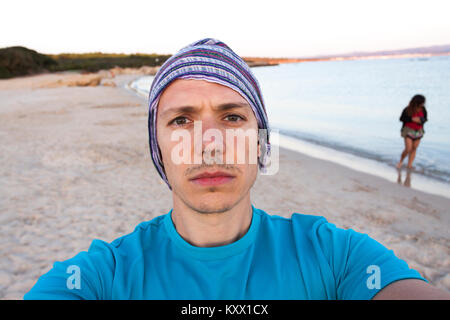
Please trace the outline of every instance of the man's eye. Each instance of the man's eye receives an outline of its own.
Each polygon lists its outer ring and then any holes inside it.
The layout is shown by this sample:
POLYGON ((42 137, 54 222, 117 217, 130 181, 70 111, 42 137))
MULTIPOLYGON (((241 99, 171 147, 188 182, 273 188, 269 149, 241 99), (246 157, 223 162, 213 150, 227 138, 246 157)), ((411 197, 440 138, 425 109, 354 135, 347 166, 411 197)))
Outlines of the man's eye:
POLYGON ((178 117, 174 119, 169 123, 169 125, 174 124, 180 126, 186 124, 187 124, 187 120, 189 120, 185 117, 178 117))
POLYGON ((226 118, 230 118, 228 119, 232 122, 236 122, 240 119, 243 120, 245 119, 240 116, 235 114, 231 114, 233 115, 227 115, 226 118))

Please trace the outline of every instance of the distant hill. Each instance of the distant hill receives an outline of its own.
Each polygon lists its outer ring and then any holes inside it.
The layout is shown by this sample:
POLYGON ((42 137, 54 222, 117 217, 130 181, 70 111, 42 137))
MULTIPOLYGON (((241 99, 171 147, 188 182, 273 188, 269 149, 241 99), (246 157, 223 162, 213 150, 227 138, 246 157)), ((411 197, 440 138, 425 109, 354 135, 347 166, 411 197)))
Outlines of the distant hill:
POLYGON ((0 78, 8 78, 39 73, 44 72, 57 65, 57 63, 54 59, 24 47, 17 46, 0 49, 0 78))
POLYGON ((360 51, 341 54, 329 55, 325 55, 310 57, 308 58, 322 59, 326 59, 340 57, 355 57, 378 56, 394 55, 415 54, 429 54, 436 55, 450 53, 450 44, 446 45, 440 45, 424 47, 419 47, 403 49, 395 50, 386 50, 382 51, 364 52, 360 51))
POLYGON ((396 50, 390 50, 370 52, 364 52, 360 51, 341 54, 313 56, 310 57, 294 58, 252 57, 248 57, 244 58, 249 65, 254 66, 266 66, 275 65, 283 63, 288 63, 311 62, 316 61, 337 60, 362 59, 368 57, 397 56, 412 54, 417 55, 450 55, 450 45, 436 45, 438 46, 420 47, 396 50))

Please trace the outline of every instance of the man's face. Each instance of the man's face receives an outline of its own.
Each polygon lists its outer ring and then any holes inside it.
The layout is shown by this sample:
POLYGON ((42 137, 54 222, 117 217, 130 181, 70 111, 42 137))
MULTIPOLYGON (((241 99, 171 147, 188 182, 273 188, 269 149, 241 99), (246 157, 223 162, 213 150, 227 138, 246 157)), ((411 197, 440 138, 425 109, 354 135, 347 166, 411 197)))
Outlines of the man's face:
POLYGON ((249 196, 249 191, 256 179, 258 171, 257 159, 260 151, 258 147, 258 128, 255 116, 249 104, 239 93, 225 86, 201 80, 193 80, 177 79, 168 86, 161 95, 158 107, 157 120, 157 137, 167 178, 172 188, 174 201, 181 201, 190 208, 202 213, 222 212, 231 208, 246 196, 249 196), (230 177, 200 178, 196 176, 205 173, 213 173, 219 171, 223 172, 230 177))

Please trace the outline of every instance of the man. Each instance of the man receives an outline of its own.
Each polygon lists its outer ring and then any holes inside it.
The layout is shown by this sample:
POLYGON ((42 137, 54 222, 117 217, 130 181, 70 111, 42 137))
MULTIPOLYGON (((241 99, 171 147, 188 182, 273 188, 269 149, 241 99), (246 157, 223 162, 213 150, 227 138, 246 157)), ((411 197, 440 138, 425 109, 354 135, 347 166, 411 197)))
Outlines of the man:
POLYGON ((448 294, 433 287, 416 271, 411 269, 391 251, 366 235, 349 230, 340 229, 327 222, 325 218, 294 213, 290 219, 271 215, 251 205, 250 192, 259 171, 267 170, 271 152, 267 116, 258 83, 244 61, 222 42, 208 38, 189 45, 173 56, 161 67, 152 84, 149 100, 149 140, 151 156, 158 172, 173 194, 173 207, 168 213, 138 225, 135 231, 110 243, 94 240, 89 250, 63 262, 56 262, 51 270, 41 277, 25 298, 30 299, 370 299, 449 298, 448 294), (238 161, 243 152, 247 161, 238 161))

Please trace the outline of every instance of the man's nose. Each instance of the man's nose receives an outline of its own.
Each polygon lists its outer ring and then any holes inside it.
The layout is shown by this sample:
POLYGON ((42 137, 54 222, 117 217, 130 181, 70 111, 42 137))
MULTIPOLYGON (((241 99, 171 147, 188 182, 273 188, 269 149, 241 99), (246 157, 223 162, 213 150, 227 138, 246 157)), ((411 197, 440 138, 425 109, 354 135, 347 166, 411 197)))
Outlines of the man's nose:
POLYGON ((219 124, 216 119, 212 114, 208 114, 203 116, 197 121, 200 121, 202 125, 203 133, 208 130, 211 129, 219 129, 219 124))
POLYGON ((198 120, 197 127, 201 126, 201 130, 197 130, 197 134, 201 134, 201 137, 196 137, 194 143, 199 143, 201 140, 201 148, 197 148, 197 152, 202 154, 202 157, 208 155, 211 157, 219 157, 223 154, 225 146, 224 147, 225 139, 224 134, 224 130, 225 129, 221 128, 219 120, 215 117, 207 115, 198 120))
POLYGON ((203 117, 199 120, 201 124, 202 129, 201 132, 203 139, 204 144, 208 144, 215 141, 218 143, 220 142, 219 139, 218 135, 221 135, 223 137, 224 130, 221 126, 219 120, 215 117, 211 116, 207 116, 203 117))

